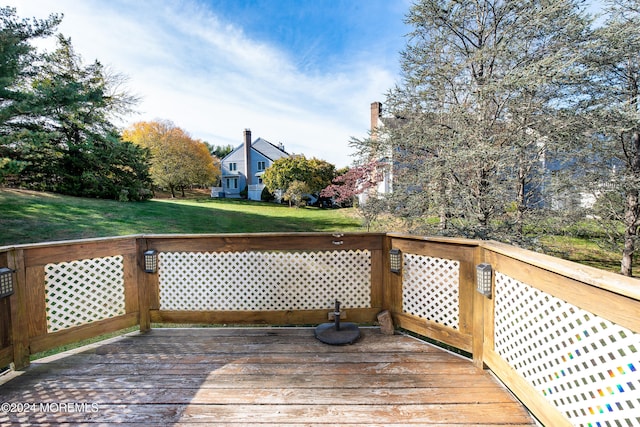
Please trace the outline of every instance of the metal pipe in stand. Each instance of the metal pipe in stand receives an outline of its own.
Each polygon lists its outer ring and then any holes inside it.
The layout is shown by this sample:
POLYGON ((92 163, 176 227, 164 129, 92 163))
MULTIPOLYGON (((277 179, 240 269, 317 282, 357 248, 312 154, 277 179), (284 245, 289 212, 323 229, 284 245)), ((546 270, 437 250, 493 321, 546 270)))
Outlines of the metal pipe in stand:
POLYGON ((360 336, 360 332, 357 325, 347 322, 340 323, 340 303, 337 299, 335 302, 334 323, 324 323, 318 326, 315 331, 315 335, 317 339, 324 343, 334 345, 342 345, 354 343, 360 336))

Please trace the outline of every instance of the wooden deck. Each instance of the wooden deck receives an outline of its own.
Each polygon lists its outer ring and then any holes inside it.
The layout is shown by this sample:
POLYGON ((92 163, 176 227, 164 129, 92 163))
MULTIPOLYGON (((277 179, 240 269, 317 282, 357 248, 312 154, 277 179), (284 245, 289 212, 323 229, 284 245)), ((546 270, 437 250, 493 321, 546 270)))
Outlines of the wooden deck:
POLYGON ((312 328, 202 328, 198 329, 154 329, 146 334, 135 333, 36 361, 27 370, 0 377, 0 402, 10 402, 10 412, 0 412, 0 424, 114 423, 167 426, 200 423, 211 425, 308 425, 321 424, 344 425, 493 425, 532 426, 536 423, 526 410, 489 372, 478 370, 468 360, 407 336, 384 336, 375 328, 365 328, 361 339, 351 346, 328 346, 314 339, 312 328))

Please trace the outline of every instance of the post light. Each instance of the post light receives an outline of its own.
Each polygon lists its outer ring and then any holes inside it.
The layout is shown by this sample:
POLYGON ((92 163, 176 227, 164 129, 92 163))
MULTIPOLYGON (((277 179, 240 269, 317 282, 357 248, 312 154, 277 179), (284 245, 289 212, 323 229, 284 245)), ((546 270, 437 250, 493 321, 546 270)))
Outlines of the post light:
POLYGON ((477 291, 486 297, 491 298, 492 294, 492 268, 490 264, 486 263, 482 263, 476 266, 476 274, 477 272, 476 281, 477 291))
POLYGON ((401 253, 399 249, 391 249, 389 253, 390 261, 390 271, 394 273, 400 273, 402 266, 402 257, 401 253))
POLYGON ((158 259, 156 250, 151 249, 143 252, 144 260, 144 271, 148 273, 156 273, 158 266, 158 259))
POLYGON ((14 293, 14 289, 13 276, 14 270, 4 267, 0 269, 0 298, 8 297, 14 293))

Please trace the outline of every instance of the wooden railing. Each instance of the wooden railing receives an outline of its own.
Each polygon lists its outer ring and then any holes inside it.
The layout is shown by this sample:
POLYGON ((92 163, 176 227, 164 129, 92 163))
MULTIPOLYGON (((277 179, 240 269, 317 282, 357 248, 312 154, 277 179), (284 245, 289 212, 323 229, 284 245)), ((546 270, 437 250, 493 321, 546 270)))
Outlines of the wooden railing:
POLYGON ((136 325, 145 332, 153 323, 311 325, 326 322, 335 298, 340 300, 348 321, 372 324, 380 311, 389 309, 397 326, 470 353, 476 366, 491 369, 545 425, 640 425, 640 286, 639 281, 494 242, 368 233, 331 234, 320 233, 272 234, 134 236, 0 248, 0 265, 15 269, 15 294, 0 301, 0 366, 14 365, 19 369, 29 364, 29 354, 136 325), (493 289, 490 298, 476 291, 476 265, 489 262, 493 269, 493 289), (145 273, 142 253, 150 248, 158 252, 158 272, 145 273), (402 270, 391 273, 388 253, 392 248, 401 250, 402 270))
POLYGON ((390 298, 397 325, 472 353, 475 365, 492 370, 545 426, 640 425, 640 281, 498 243, 455 239, 423 238, 389 233, 390 245, 403 251, 404 273, 390 277, 390 298), (475 290, 475 265, 488 262, 494 268, 492 296, 487 298, 475 290))

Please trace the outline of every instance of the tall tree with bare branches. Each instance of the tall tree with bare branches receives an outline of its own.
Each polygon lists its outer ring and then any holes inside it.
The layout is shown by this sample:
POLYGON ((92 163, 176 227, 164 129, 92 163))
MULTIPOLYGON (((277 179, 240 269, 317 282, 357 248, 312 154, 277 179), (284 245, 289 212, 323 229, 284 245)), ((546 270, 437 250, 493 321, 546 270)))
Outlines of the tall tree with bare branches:
POLYGON ((632 275, 632 262, 638 246, 640 222, 640 26, 640 0, 615 0, 607 2, 603 24, 596 30, 585 63, 592 77, 585 98, 585 114, 591 140, 583 151, 581 166, 586 169, 585 178, 590 193, 600 200, 595 205, 600 209, 595 213, 604 220, 611 219, 606 228, 612 241, 622 252, 620 273, 626 275, 632 275))
POLYGON ((518 242, 522 240, 524 219, 535 204, 541 204, 544 196, 541 168, 545 159, 562 142, 558 136, 565 124, 555 119, 558 107, 567 102, 565 86, 579 70, 575 67, 581 42, 585 39, 588 26, 577 0, 420 0, 412 6, 406 20, 413 28, 401 57, 402 80, 387 96, 386 105, 396 124, 382 129, 393 157, 394 191, 391 200, 394 211, 412 218, 437 214, 441 219, 438 232, 480 238, 495 238, 518 242))

